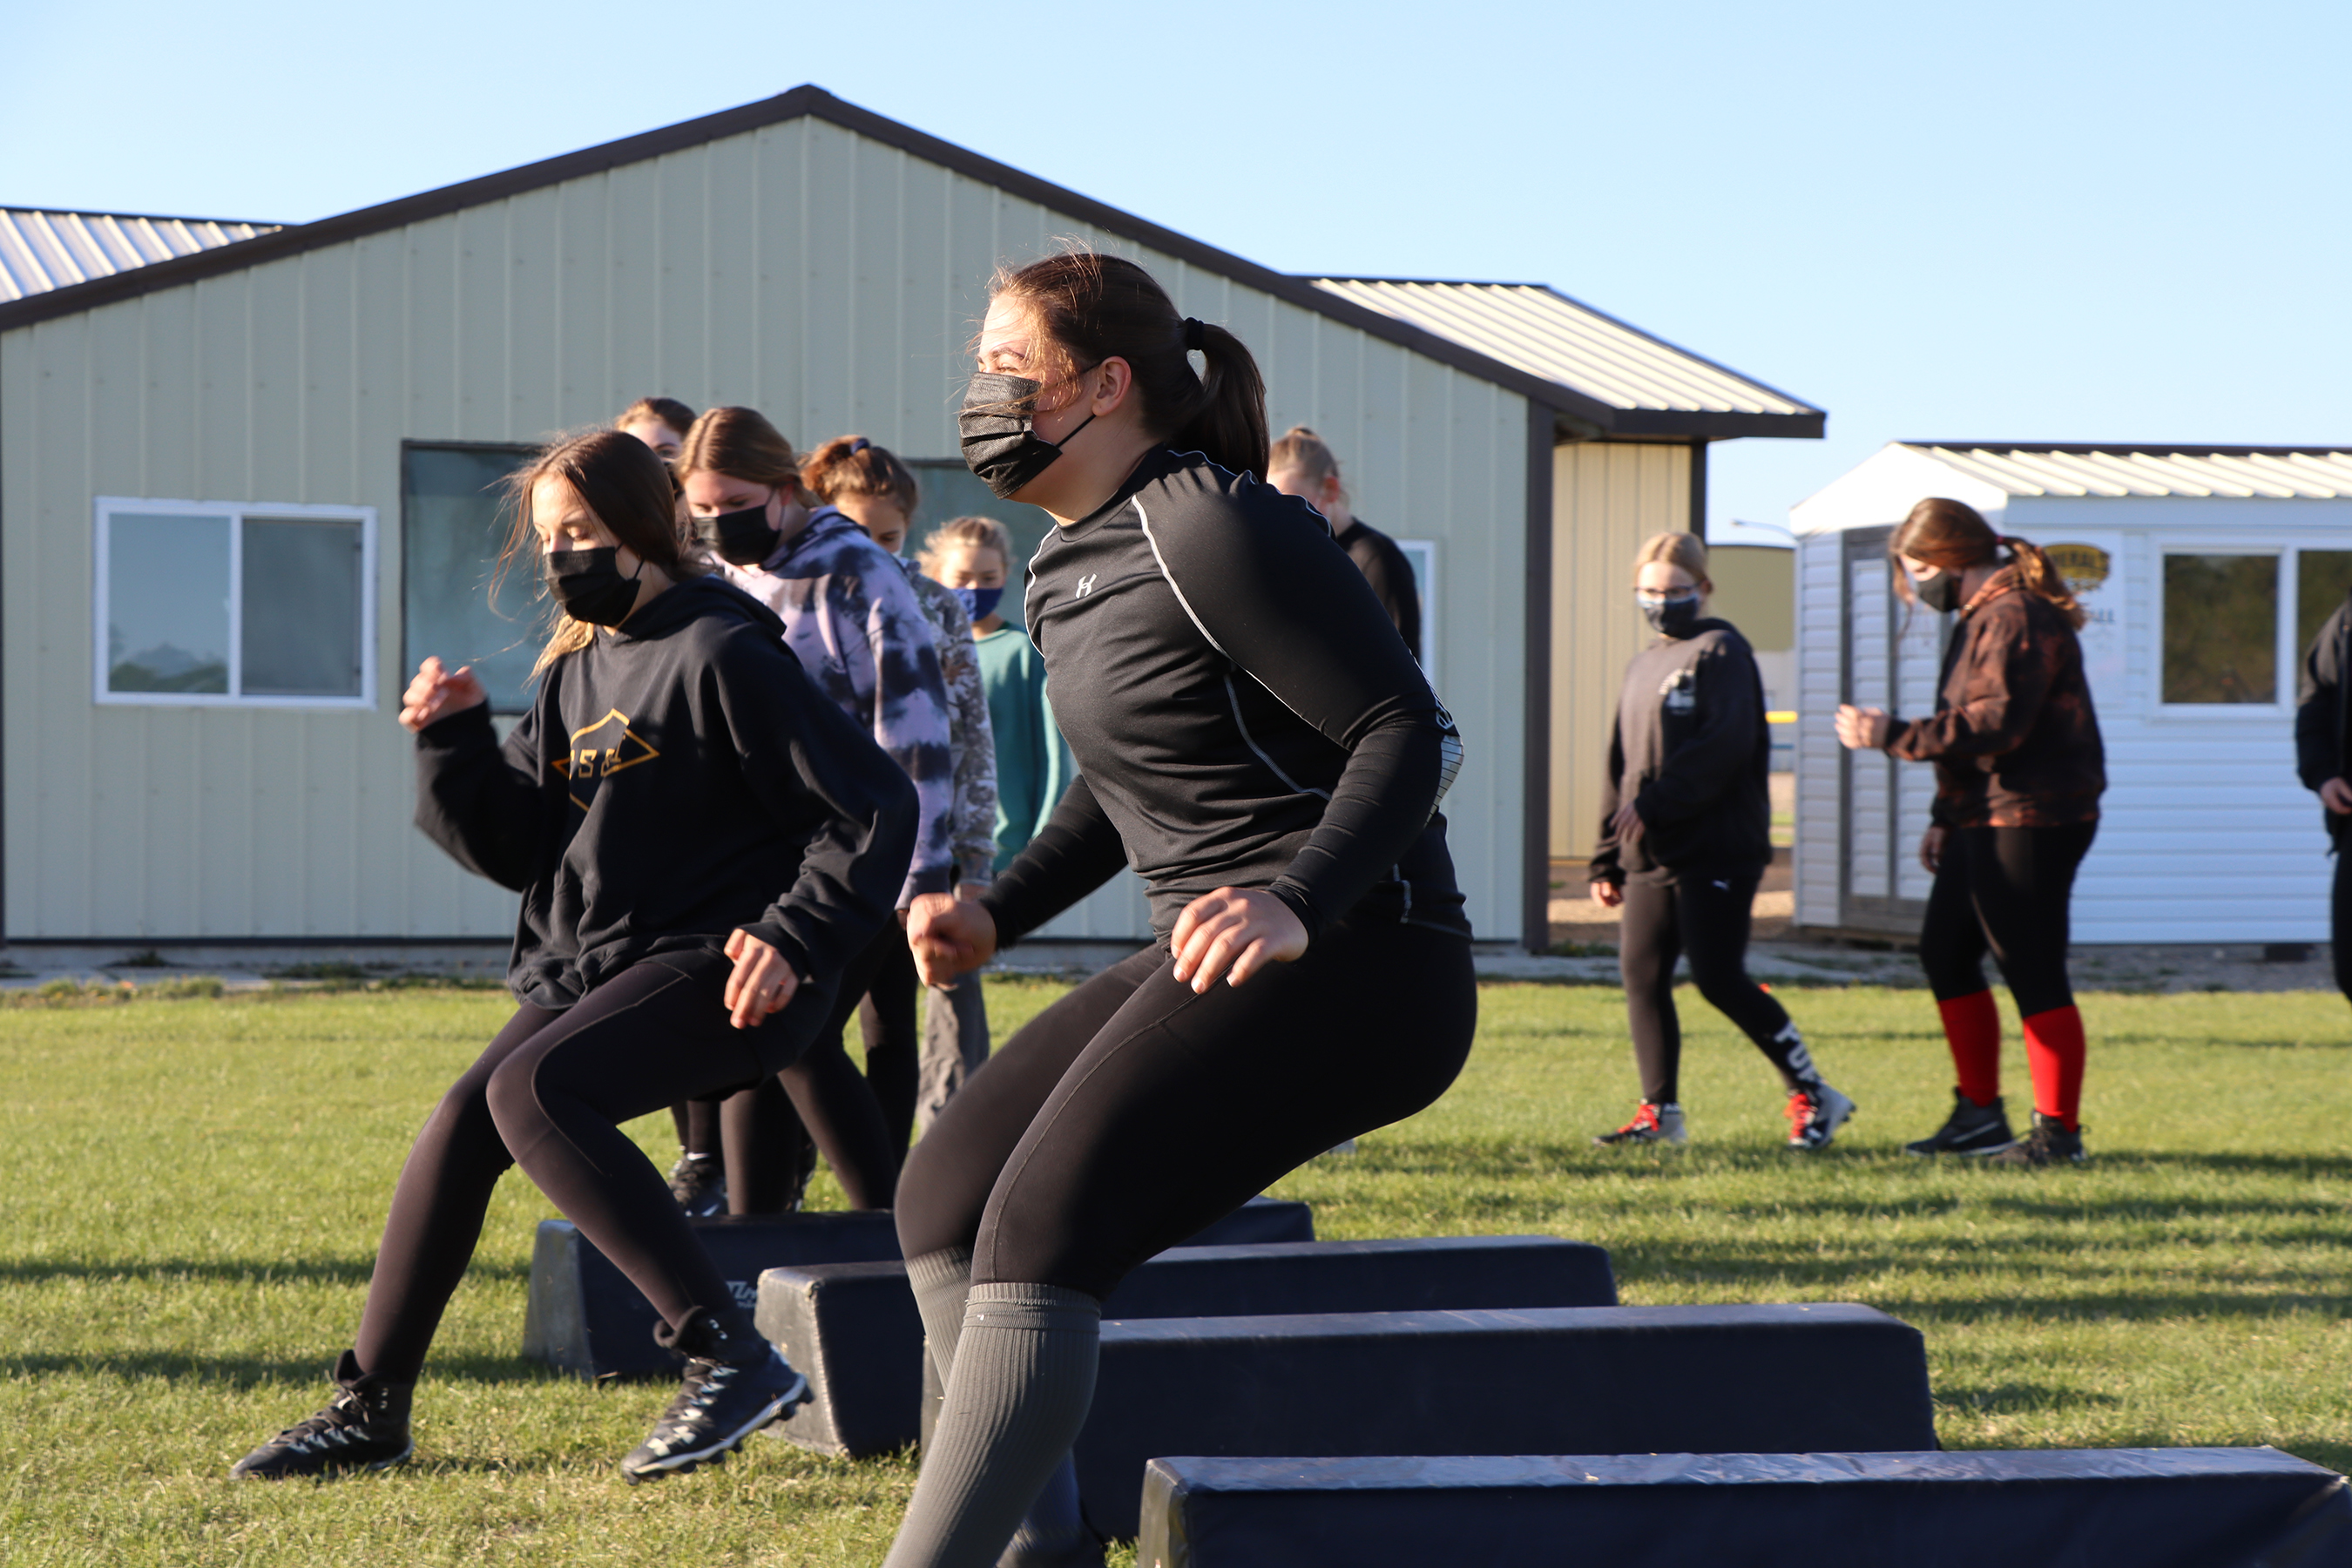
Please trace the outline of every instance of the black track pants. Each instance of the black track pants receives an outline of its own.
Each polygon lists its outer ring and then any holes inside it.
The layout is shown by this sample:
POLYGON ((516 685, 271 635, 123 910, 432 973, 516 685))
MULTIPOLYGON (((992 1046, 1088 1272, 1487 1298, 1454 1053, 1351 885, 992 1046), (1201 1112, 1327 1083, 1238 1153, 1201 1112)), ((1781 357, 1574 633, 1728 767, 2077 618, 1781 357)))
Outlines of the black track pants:
POLYGON ((354 1351, 363 1372, 403 1383, 415 1381, 444 1310, 475 1249, 494 1185, 516 1163, 675 1327, 697 1306, 719 1311, 735 1303, 669 1193, 665 1179, 619 1125, 678 1100, 748 1083, 814 1031, 833 1003, 824 985, 804 986, 791 1006, 754 1030, 735 1030, 720 1000, 730 963, 711 954, 678 954, 639 963, 562 1012, 524 1005, 445 1096, 420 1133, 399 1176, 354 1351))
POLYGON ((1812 1063, 1783 1007, 1747 974, 1745 962, 1759 868, 1727 871, 1698 869, 1675 872, 1670 881, 1629 881, 1624 884, 1619 957, 1643 1100, 1655 1104, 1678 1103, 1681 1031, 1673 993, 1677 958, 1688 957, 1693 980, 1705 999, 1740 1028, 1774 1066, 1790 1089, 1814 1077, 1812 1063))
POLYGON ((1174 979, 1169 952, 1155 946, 1092 978, 1014 1034, 950 1103, 909 1157, 898 1212, 902 1250, 910 1258, 960 1246, 972 1250, 971 1283, 1048 1284, 1102 1297, 1141 1261, 1197 1232, 1297 1166, 1346 1139, 1410 1116, 1433 1101, 1459 1074, 1475 1030, 1476 1001, 1468 942, 1457 935, 1384 921, 1332 927, 1296 963, 1272 965, 1238 988, 1219 982, 1200 996, 1174 979))
POLYGON ((2331 919, 2331 954, 2336 984, 2347 999, 2352 999, 2352 846, 2346 846, 2339 836, 2332 889, 2331 919))
POLYGON ((2095 821, 2057 826, 1965 828, 1948 831, 1919 936, 1919 956, 1930 987, 1938 1001, 1955 1000, 1988 990, 1981 962, 1990 951, 2012 992, 2021 1016, 2028 1018, 2073 1004, 2067 964, 2071 891, 2076 870, 2095 837, 2095 821))
POLYGON ((897 1158, 903 1160, 910 1143, 917 1106, 922 1040, 917 1005, 919 983, 912 951, 902 931, 894 924, 886 929, 871 980, 856 1011, 865 1049, 865 1078, 879 1107, 897 1158))

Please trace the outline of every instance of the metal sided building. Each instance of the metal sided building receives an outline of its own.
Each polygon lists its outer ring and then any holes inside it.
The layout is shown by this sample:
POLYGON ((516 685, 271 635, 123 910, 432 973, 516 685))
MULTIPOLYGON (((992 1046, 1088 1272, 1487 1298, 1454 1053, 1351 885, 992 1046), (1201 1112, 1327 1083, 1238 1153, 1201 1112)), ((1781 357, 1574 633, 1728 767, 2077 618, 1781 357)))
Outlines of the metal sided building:
POLYGON ((1798 559, 1800 718, 1795 908, 1801 928, 1915 936, 1930 879, 1916 858, 1933 794, 1931 768, 1842 750, 1832 732, 1833 710, 1843 700, 1909 715, 1932 711, 1949 617, 1907 610, 1895 595, 1886 542, 1916 500, 1940 495, 1972 505, 2000 531, 2033 541, 2052 555, 2090 617, 2081 640, 2108 763, 2100 832, 2075 885, 2073 937, 2085 943, 2303 942, 2327 939, 2330 867, 2320 805, 2296 779, 2293 729, 2298 661, 2318 626, 2352 590, 2352 451, 2281 447, 2076 446, 1950 442, 1891 444, 1792 510, 1798 559))
MULTIPOLYGON (((1408 545, 1430 610, 1423 658, 1466 735, 1469 758, 1446 805, 1471 915, 1483 938, 1542 942, 1547 854, 1568 840, 1559 789, 1597 771, 1617 668, 1637 642, 1622 565, 1642 532, 1699 522, 1708 440, 1821 434, 1822 414, 1540 288, 1286 277, 803 87, 770 100, 310 225, 202 236, 209 248, 124 241, 74 261, 53 243, 0 312, 0 938, 10 942, 399 942, 504 937, 512 928, 512 896, 461 872, 413 829, 410 743, 391 715, 407 674, 425 653, 476 660, 510 711, 533 647, 529 595, 488 582, 497 520, 485 490, 547 434, 607 420, 641 395, 761 407, 799 446, 855 430, 914 461, 926 490, 917 524, 985 508, 1034 537, 1042 518, 993 503, 958 462, 954 416, 992 270, 1073 239, 1132 256, 1162 279, 1185 312, 1229 325, 1261 359, 1275 426, 1311 425, 1340 453, 1360 514, 1408 545)), ((1052 935, 1142 936, 1140 900, 1114 887, 1057 921, 1052 935)))

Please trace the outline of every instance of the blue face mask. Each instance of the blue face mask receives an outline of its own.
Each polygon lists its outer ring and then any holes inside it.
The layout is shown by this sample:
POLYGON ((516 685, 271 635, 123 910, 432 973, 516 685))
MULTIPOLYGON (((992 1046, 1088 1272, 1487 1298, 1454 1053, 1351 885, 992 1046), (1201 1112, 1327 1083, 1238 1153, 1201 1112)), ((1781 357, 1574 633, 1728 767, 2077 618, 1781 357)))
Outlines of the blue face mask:
POLYGON ((995 611, 1005 591, 1003 586, 991 587, 963 587, 950 590, 965 609, 971 621, 976 624, 986 618, 995 611))

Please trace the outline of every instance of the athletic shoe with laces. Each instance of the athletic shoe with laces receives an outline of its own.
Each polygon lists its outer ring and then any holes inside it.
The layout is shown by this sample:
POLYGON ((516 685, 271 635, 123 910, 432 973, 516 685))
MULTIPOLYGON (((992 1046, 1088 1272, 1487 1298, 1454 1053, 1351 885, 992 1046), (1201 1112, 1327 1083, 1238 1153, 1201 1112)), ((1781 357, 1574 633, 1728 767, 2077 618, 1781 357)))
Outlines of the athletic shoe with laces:
POLYGON ((334 1400, 311 1418, 283 1431, 237 1462, 230 1471, 232 1478, 267 1479, 327 1478, 359 1469, 382 1470, 408 1460, 415 1450, 409 1423, 413 1386, 391 1384, 362 1375, 353 1352, 346 1350, 339 1359, 333 1376, 340 1391, 334 1400))
POLYGON ((685 1380, 645 1441, 622 1460, 622 1470, 632 1484, 688 1472, 705 1463, 719 1464, 751 1435, 774 1422, 806 1397, 807 1380, 750 1328, 749 1314, 737 1310, 725 1326, 698 1309, 683 1329, 671 1333, 665 1323, 656 1329, 656 1340, 688 1355, 685 1380))
POLYGON ((1997 1096, 1988 1104, 1979 1106, 1958 1089, 1954 1089, 1954 1108, 1946 1123, 1928 1138, 1905 1144, 1906 1153, 1921 1157, 1948 1154, 1975 1157, 1989 1156, 2010 1147, 2016 1140, 2007 1121, 2002 1099, 1997 1096))
POLYGON ((688 1218, 714 1217, 727 1214, 729 1206, 723 1160, 715 1154, 683 1153, 667 1174, 670 1191, 688 1218))
POLYGON ((1591 1142, 1597 1146, 1660 1143, 1681 1145, 1686 1142, 1684 1114, 1678 1103, 1654 1104, 1643 1100, 1632 1121, 1612 1132, 1596 1135, 1591 1142))
POLYGON ((2054 1164, 2084 1163, 2087 1158, 2079 1128, 2069 1131, 2059 1119, 2038 1111, 2034 1111, 2032 1130, 2025 1138, 1988 1157, 1986 1163, 2008 1166, 2039 1167, 2054 1164))
POLYGON ((1856 1112, 1855 1101, 1827 1084, 1816 1081, 1791 1090, 1784 1110, 1790 1125, 1789 1148, 1812 1152, 1828 1146, 1841 1128, 1856 1112))

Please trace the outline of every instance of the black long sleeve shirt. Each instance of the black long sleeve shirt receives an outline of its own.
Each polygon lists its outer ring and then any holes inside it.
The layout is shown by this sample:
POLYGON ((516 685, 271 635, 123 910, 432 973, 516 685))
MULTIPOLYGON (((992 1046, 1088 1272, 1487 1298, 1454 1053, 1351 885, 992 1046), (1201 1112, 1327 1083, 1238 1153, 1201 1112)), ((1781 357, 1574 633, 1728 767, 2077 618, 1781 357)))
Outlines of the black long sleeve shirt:
POLYGON ((1311 935, 1345 917, 1386 918, 1470 933, 1436 807, 1461 763, 1460 737, 1370 586, 1311 507, 1193 453, 1151 452, 1100 510, 1049 536, 1031 562, 1026 623, 1047 667, 1049 700, 1081 773, 1051 821, 983 897, 1006 943, 1051 918, 1129 862, 1149 884, 1154 928, 1164 939, 1187 902, 1219 887, 1266 888, 1297 911, 1311 935))
POLYGON ((1334 538, 1359 568, 1394 624, 1409 650, 1418 658, 1422 653, 1422 613, 1416 584, 1410 560, 1391 537, 1351 517, 1350 526, 1334 538))
MULTIPOLYGON (((2324 624, 2304 655, 2299 672, 2294 732, 2299 778, 2305 788, 2316 792, 2330 779, 2345 776, 2347 730, 2352 727, 2352 687, 2347 684, 2347 647, 2352 647, 2352 599, 2347 599, 2324 624)), ((2332 837, 2340 833, 2347 818, 2323 808, 2322 816, 2332 837)))
POLYGON ((1685 639, 1662 638, 1629 663, 1611 737, 1600 836, 1588 869, 1592 881, 1657 880, 1678 869, 1749 868, 1769 863, 1769 737, 1760 675, 1748 643, 1728 622, 1708 618, 1685 639), (1611 824, 1622 801, 1633 801, 1645 831, 1632 843, 1619 843, 1611 824))
POLYGON ((715 577, 686 579, 647 603, 626 626, 560 659, 546 671, 532 705, 501 746, 483 704, 438 720, 418 734, 417 826, 465 867, 523 895, 508 978, 519 1000, 558 1010, 642 959, 667 952, 719 951, 738 927, 775 947, 803 977, 835 974, 888 917, 915 844, 915 791, 904 773, 809 679, 782 640, 782 622, 764 606, 715 577))

